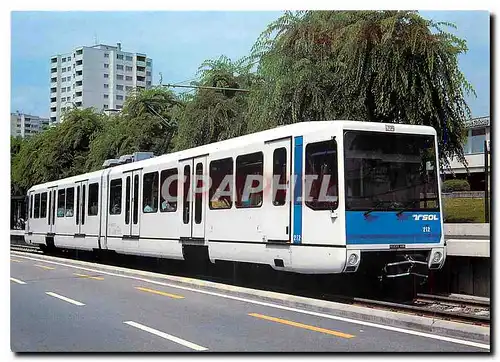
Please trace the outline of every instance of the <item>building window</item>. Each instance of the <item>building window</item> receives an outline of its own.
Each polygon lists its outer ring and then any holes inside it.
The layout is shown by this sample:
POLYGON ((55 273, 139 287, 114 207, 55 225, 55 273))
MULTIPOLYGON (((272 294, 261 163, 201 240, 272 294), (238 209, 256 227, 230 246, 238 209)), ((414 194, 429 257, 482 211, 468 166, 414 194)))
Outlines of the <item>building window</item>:
POLYGON ((65 102, 66 100, 65 96, 64 98, 63 96, 61 99, 61 102, 65 102))
POLYGON ((51 78, 51 81, 52 83, 57 82, 57 78, 53 77, 55 78, 51 78))
POLYGON ((65 57, 61 59, 61 62, 66 62, 66 58, 65 57))
POLYGON ((210 209, 228 209, 232 207, 232 195, 233 173, 233 158, 224 158, 226 159, 215 160, 210 163, 210 177, 212 181, 209 192, 209 205, 210 209))
POLYGON ((116 69, 119 70, 123 70, 124 69, 123 65, 119 65, 121 64, 117 65, 116 69))
POLYGON ((65 93, 66 92, 66 88, 64 87, 62 88, 61 89, 61 93, 65 93))
POLYGON ((105 63, 104 66, 104 68, 109 68, 109 64, 105 63))
POLYGON ((76 51, 76 55, 81 55, 83 53, 83 49, 78 50, 76 51))
POLYGON ((125 87, 126 91, 128 91, 132 90, 132 86, 127 86, 125 87))
POLYGON ((66 77, 62 77, 64 78, 61 78, 61 82, 65 82, 66 81, 66 77))
POLYGON ((83 64, 83 60, 78 60, 76 63, 77 67, 78 66, 83 64))
POLYGON ((77 76, 81 76, 82 75, 82 71, 77 71, 76 74, 77 76))
POLYGON ((57 71, 57 69, 56 68, 52 68, 51 71, 51 73, 56 73, 57 71))
POLYGON ((121 109, 124 107, 121 105, 117 104, 116 107, 116 109, 121 109))
POLYGON ((148 60, 146 63, 146 64, 149 68, 151 65, 151 61, 148 60))
POLYGON ((133 69, 132 66, 126 66, 126 68, 125 68, 127 72, 133 71, 131 70, 133 69))
POLYGON ((132 81, 132 76, 126 76, 126 81, 132 81))
POLYGON ((146 84, 147 86, 151 86, 151 81, 147 81, 146 84))
MULTIPOLYGON (((67 87, 67 92, 71 92, 71 87, 67 87)), ((80 85, 81 85, 81 84, 80 83, 80 85)))
POLYGON ((109 74, 105 73, 104 76, 104 78, 107 78, 105 79, 109 78, 109 74))
POLYGON ((107 89, 109 88, 109 84, 104 84, 104 88, 107 89))
POLYGON ((158 209, 158 172, 148 173, 144 174, 143 179, 143 213, 156 213, 158 209))
POLYGON ((52 58, 51 61, 51 63, 57 63, 57 58, 52 58))
POLYGON ((123 85, 117 85, 116 88, 118 90, 123 90, 123 85))
POLYGON ((123 60, 123 55, 121 54, 117 54, 117 59, 122 60, 123 60))
POLYGON ((81 92, 76 92, 75 96, 76 94, 76 97, 81 97, 82 96, 82 92, 80 91, 81 92))
POLYGON ((486 139, 486 129, 484 128, 479 128, 475 129, 471 129, 471 136, 468 141, 470 145, 471 149, 471 153, 480 153, 484 152, 484 142, 486 139))
POLYGON ((108 99, 109 97, 109 95, 108 94, 104 94, 104 99, 108 99))
POLYGON ((150 71, 146 71, 146 76, 151 76, 151 72, 150 71))
POLYGON ((119 100, 123 100, 123 96, 121 95, 116 95, 116 99, 119 100))
POLYGON ((109 210, 109 214, 114 215, 118 215, 121 213, 122 203, 122 179, 120 178, 121 179, 116 179, 111 181, 110 184, 110 195, 109 199, 110 201, 109 210))
POLYGON ((109 53, 104 53, 104 57, 107 58, 109 58, 109 53))
POLYGON ((132 61, 133 60, 132 56, 126 56, 126 60, 128 61, 132 61))
POLYGON ((117 80, 123 80, 124 78, 124 76, 120 74, 117 75, 117 80))

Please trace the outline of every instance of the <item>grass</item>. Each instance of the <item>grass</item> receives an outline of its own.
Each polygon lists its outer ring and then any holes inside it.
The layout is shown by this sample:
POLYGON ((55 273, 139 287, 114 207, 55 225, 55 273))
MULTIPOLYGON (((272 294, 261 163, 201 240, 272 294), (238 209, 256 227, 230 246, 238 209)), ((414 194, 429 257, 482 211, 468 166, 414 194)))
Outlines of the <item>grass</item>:
MULTIPOLYGON (((485 219, 484 209, 485 211, 484 198, 443 198, 444 206, 444 222, 453 223, 484 223, 485 219)), ((490 216, 491 214, 491 205, 490 207, 490 216)))

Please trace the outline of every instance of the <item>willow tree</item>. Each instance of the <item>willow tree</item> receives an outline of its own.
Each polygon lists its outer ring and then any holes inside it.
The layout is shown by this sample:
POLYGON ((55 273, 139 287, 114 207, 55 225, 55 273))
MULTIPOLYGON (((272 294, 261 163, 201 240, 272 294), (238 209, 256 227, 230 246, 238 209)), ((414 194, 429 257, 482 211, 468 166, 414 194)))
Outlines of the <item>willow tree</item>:
POLYGON ((24 140, 17 154, 13 157, 11 175, 12 179, 21 189, 26 190, 35 184, 51 181, 80 174, 86 172, 86 161, 90 152, 90 145, 92 141, 103 129, 103 116, 92 109, 74 109, 66 111, 64 115, 64 122, 24 140))
POLYGON ((177 130, 177 122, 174 116, 175 109, 181 105, 178 97, 170 90, 160 87, 155 87, 148 89, 135 89, 126 98, 122 113, 110 115, 104 123, 104 130, 92 141, 90 154, 87 160, 87 169, 92 170, 101 168, 104 160, 139 151, 147 151, 159 155, 169 152, 171 148, 171 142, 177 130))
POLYGON ((446 26, 454 28, 453 24, 426 20, 415 11, 308 11, 293 13, 287 12, 264 31, 255 44, 250 59, 259 62, 258 75, 264 80, 254 84, 249 105, 248 121, 251 130, 258 130, 289 123, 335 119, 351 119, 363 121, 432 125, 438 132, 440 155, 444 165, 448 165, 448 157, 455 156, 464 163, 462 144, 465 136, 464 121, 470 118, 470 110, 464 99, 464 94, 475 93, 459 69, 457 56, 467 51, 465 41, 442 29, 446 26))
POLYGON ((199 88, 195 90, 194 94, 187 96, 185 106, 179 114, 179 132, 176 141, 176 149, 184 149, 222 140, 241 135, 247 131, 244 116, 248 106, 248 93, 236 90, 249 88, 255 77, 250 71, 250 67, 242 61, 234 61, 222 55, 217 59, 204 61, 198 69, 199 81, 192 84, 203 87, 212 87, 221 89, 211 89, 199 88))

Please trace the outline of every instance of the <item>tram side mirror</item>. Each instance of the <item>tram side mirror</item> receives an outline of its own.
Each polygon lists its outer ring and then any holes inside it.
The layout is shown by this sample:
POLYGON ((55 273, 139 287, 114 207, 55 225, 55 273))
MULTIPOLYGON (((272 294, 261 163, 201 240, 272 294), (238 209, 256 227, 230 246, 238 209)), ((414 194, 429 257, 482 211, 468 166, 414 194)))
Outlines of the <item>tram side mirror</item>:
POLYGON ((338 211, 336 210, 330 210, 330 217, 333 219, 338 217, 338 211))

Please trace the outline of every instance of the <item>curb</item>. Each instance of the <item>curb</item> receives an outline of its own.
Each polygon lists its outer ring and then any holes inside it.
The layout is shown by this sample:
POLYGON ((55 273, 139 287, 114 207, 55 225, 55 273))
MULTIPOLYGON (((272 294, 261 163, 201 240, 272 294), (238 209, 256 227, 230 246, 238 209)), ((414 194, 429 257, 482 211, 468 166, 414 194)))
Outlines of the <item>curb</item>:
POLYGON ((271 302, 283 306, 306 309, 304 310, 330 314, 335 316, 348 318, 395 327, 411 329, 416 331, 435 334, 448 337, 465 339, 480 342, 490 343, 490 327, 480 326, 408 314, 401 312, 395 312, 345 304, 274 292, 229 285, 196 279, 167 275, 151 272, 76 260, 67 259, 43 255, 28 255, 22 252, 10 251, 15 255, 27 256, 99 269, 130 276, 140 276, 158 280, 167 280, 174 283, 184 285, 196 289, 217 292, 225 291, 229 296, 257 298, 261 301, 271 302))

